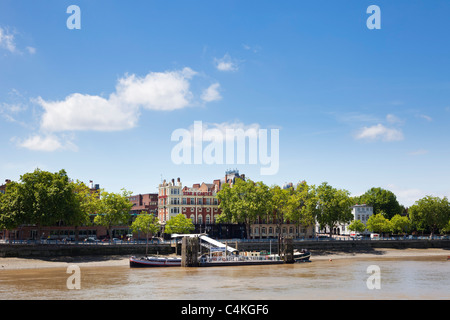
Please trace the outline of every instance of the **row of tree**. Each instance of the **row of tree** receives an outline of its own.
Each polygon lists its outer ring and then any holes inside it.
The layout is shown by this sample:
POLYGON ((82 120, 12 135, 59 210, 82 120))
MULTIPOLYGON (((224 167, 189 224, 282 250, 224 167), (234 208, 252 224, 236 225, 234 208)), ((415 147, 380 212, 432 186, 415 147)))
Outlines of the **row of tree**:
POLYGON ((107 192, 103 190, 90 190, 83 182, 70 180, 65 170, 53 173, 37 169, 33 172, 22 175, 19 181, 8 183, 5 194, 0 194, 0 228, 9 230, 14 229, 21 225, 36 225, 40 237, 42 227, 47 226, 62 225, 73 226, 78 234, 78 227, 92 223, 104 226, 108 229, 110 236, 112 226, 127 224, 130 218, 129 214, 132 204, 127 198, 132 194, 124 189, 121 193, 107 192))
MULTIPOLYGON (((350 209, 354 204, 363 203, 373 206, 374 214, 365 227, 376 232, 393 232, 403 233, 415 230, 425 232, 450 232, 450 205, 448 199, 428 196, 419 200, 409 209, 405 218, 406 209, 398 203, 395 195, 390 191, 379 188, 372 188, 359 197, 351 197, 347 190, 335 188, 325 182, 318 186, 308 184, 304 181, 292 187, 284 188, 275 185, 270 187, 261 182, 254 182, 249 179, 237 179, 232 187, 226 184, 217 194, 222 212, 216 222, 222 223, 245 223, 247 230, 247 237, 251 235, 251 225, 257 221, 276 224, 278 233, 280 233, 281 225, 286 222, 305 227, 318 223, 321 229, 327 228, 330 232, 340 224, 349 223, 354 219, 350 209)), ((10 230, 25 224, 37 226, 39 236, 41 227, 62 224, 77 228, 92 223, 106 227, 112 236, 111 228, 116 225, 131 225, 131 218, 129 214, 132 204, 128 199, 131 193, 123 189, 121 193, 107 192, 103 190, 91 190, 83 182, 70 180, 64 170, 54 173, 37 169, 33 172, 22 175, 18 182, 10 182, 7 186, 5 194, 0 193, 0 228, 10 230)), ((171 219, 164 229, 166 233, 180 232, 185 233, 193 229, 192 223, 180 215, 176 220, 171 219)), ((135 221, 131 229, 144 231, 144 226, 152 224, 150 235, 160 226, 156 217, 148 216, 145 223, 139 220, 135 221)), ((356 223, 352 228, 358 227, 356 223)))
POLYGON ((337 226, 350 223, 354 218, 350 208, 356 204, 366 204, 373 207, 373 214, 365 226, 361 221, 352 223, 352 228, 361 232, 367 229, 377 232, 405 233, 413 231, 430 232, 450 232, 450 205, 447 198, 443 198, 427 196, 417 201, 413 206, 408 209, 399 204, 393 192, 380 188, 372 188, 361 196, 351 197, 347 190, 335 188, 325 182, 318 186, 308 184, 304 181, 288 188, 281 188, 277 185, 269 187, 261 182, 254 182, 249 179, 245 180, 237 179, 232 187, 225 185, 223 189, 218 192, 219 206, 223 210, 217 221, 224 222, 245 223, 247 231, 247 237, 250 238, 251 225, 258 220, 266 221, 276 224, 278 233, 280 233, 281 225, 286 222, 307 227, 318 222, 320 229, 329 229, 330 235, 337 226))
POLYGON ((297 231, 300 225, 307 227, 312 225, 317 221, 322 228, 327 227, 331 229, 343 222, 352 220, 351 208, 353 201, 348 191, 334 188, 327 183, 323 183, 319 186, 309 185, 304 181, 294 187, 284 188, 275 185, 270 187, 261 182, 254 182, 249 179, 245 180, 237 179, 232 187, 226 185, 218 192, 217 196, 220 201, 221 214, 217 220, 218 222, 245 223, 247 231, 247 237, 250 238, 251 225, 257 221, 277 224, 277 233, 280 233, 281 225, 288 221, 297 226, 297 231))
POLYGON ((366 228, 370 231, 382 233, 407 234, 413 231, 423 232, 428 231, 431 236, 436 232, 442 232, 440 233, 450 232, 450 203, 446 197, 443 198, 427 196, 418 201, 408 209, 408 215, 403 216, 399 214, 394 215, 391 219, 384 211, 379 211, 378 214, 371 216, 365 224, 358 220, 353 221, 348 228, 358 232, 363 232, 366 228))
MULTIPOLYGON (((119 225, 131 225, 132 231, 144 233, 148 237, 160 231, 160 225, 156 216, 141 213, 138 218, 131 222, 130 211, 133 205, 128 199, 132 192, 124 190, 120 193, 107 192, 103 190, 92 190, 82 182, 70 180, 65 170, 53 173, 37 169, 33 172, 22 175, 17 183, 13 181, 8 183, 5 194, 0 193, 0 229, 12 230, 22 225, 36 225, 38 236, 40 236, 42 227, 59 225, 74 226, 76 233, 75 235, 78 239, 78 227, 94 224, 104 226, 112 239, 112 227, 119 225)), ((183 219, 183 215, 173 219, 166 225, 165 233, 187 233, 194 229, 191 219, 183 219)))

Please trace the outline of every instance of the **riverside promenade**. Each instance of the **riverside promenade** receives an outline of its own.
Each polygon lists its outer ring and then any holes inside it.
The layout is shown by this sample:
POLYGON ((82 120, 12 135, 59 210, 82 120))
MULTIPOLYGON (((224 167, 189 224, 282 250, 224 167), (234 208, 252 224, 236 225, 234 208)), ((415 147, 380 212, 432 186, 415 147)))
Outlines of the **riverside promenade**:
MULTIPOLYGON (((101 243, 97 244, 71 243, 66 244, 53 242, 46 243, 0 243, 0 257, 13 257, 22 258, 45 257, 72 256, 97 256, 120 255, 135 255, 144 254, 147 250, 149 255, 166 255, 175 253, 175 246, 174 242, 170 242, 155 244, 149 244, 147 249, 145 243, 141 243, 137 244, 133 243, 109 244, 101 243)), ((308 249, 314 254, 323 254, 337 252, 370 252, 379 249, 442 249, 449 250, 450 255, 450 240, 433 240, 421 239, 419 240, 294 240, 293 245, 294 249, 308 249)), ((260 241, 258 240, 220 240, 241 251, 264 251, 276 253, 278 249, 278 243, 276 239, 260 241)), ((178 244, 178 253, 181 253, 181 244, 178 244)))

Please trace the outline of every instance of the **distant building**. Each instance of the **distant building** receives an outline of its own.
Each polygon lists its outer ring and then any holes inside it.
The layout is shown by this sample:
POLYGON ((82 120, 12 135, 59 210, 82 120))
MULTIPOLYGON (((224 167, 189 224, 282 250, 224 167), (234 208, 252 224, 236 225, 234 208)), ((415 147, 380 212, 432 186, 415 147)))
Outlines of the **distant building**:
MULTIPOLYGON (((362 223, 366 224, 368 220, 373 214, 373 207, 365 204, 357 204, 351 207, 353 217, 352 221, 356 220, 360 220, 362 223)), ((332 230, 332 234, 339 235, 349 235, 352 231, 348 228, 349 224, 339 224, 332 230)), ((321 233, 329 233, 329 228, 324 229, 320 229, 319 225, 316 223, 316 232, 321 233)), ((371 233, 366 229, 363 234, 371 233)))
POLYGON ((218 201, 216 195, 220 188, 220 180, 215 180, 210 184, 205 183, 199 184, 195 184, 191 187, 183 187, 180 178, 178 178, 176 184, 174 179, 170 182, 163 181, 159 186, 158 203, 158 215, 159 219, 163 224, 171 218, 181 213, 191 220, 195 224, 209 224, 214 223, 220 212, 218 201))
POLYGON ((0 185, 0 193, 1 193, 5 194, 6 190, 6 188, 7 184, 11 182, 11 180, 7 179, 6 178, 5 183, 6 184, 0 185))
MULTIPOLYGON (((357 204, 353 206, 352 207, 353 220, 359 220, 363 223, 366 224, 369 219, 373 214, 373 207, 369 205, 363 204, 357 204)), ((348 225, 344 225, 344 227, 342 231, 344 235, 349 235, 351 231, 348 229, 348 225)), ((366 234, 370 233, 367 229, 362 234, 366 234)))
POLYGON ((150 214, 158 215, 158 193, 149 193, 145 194, 132 195, 128 198, 131 203, 133 203, 133 207, 131 209, 130 214, 135 215, 143 213, 150 214))

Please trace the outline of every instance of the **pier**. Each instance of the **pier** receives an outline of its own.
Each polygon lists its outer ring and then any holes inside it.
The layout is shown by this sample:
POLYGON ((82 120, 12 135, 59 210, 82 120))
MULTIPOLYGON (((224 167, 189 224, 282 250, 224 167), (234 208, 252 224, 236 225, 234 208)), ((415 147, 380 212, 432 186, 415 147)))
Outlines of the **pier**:
POLYGON ((282 240, 282 255, 264 254, 260 254, 260 252, 240 252, 235 248, 211 238, 204 234, 183 234, 185 235, 174 234, 172 238, 182 238, 182 251, 181 267, 203 267, 226 266, 262 265, 268 265, 290 263, 294 263, 294 256, 292 240, 290 237, 282 240), (202 253, 201 248, 207 249, 208 253, 202 253))

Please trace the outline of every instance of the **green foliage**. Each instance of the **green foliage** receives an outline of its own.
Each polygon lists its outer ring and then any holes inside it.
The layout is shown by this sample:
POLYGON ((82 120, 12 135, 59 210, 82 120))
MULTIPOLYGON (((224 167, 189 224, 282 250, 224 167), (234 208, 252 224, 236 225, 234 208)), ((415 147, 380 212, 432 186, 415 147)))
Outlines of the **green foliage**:
POLYGON ((150 234, 154 234, 158 232, 159 230, 159 226, 160 226, 158 218, 151 214, 146 214, 142 213, 137 216, 137 217, 133 223, 132 222, 131 229, 132 229, 134 233, 142 232, 146 234, 147 236, 147 240, 150 234))
POLYGON ((348 227, 348 229, 353 231, 361 233, 365 231, 366 229, 366 225, 362 222, 359 220, 355 220, 351 222, 351 223, 348 227))
POLYGON ((383 212, 382 211, 377 214, 371 215, 368 220, 366 224, 368 230, 374 232, 381 233, 386 232, 390 232, 392 228, 391 229, 391 224, 389 220, 385 217, 383 212))
POLYGON ((115 193, 103 191, 100 194, 100 200, 98 204, 98 213, 94 219, 94 223, 101 225, 108 228, 110 237, 112 241, 112 227, 116 225, 123 225, 128 224, 129 214, 130 209, 131 211, 132 203, 127 199, 132 193, 122 189, 122 193, 115 193))
POLYGON ((33 172, 24 174, 20 178, 20 182, 11 182, 7 185, 6 192, 2 197, 0 205, 0 223, 1 227, 9 229, 15 228, 22 224, 32 224, 38 226, 38 234, 40 234, 40 227, 53 225, 60 221, 69 221, 73 223, 80 219, 77 204, 75 191, 75 185, 69 179, 65 170, 53 173, 37 169, 33 172))
POLYGON ((151 214, 146 214, 143 212, 138 216, 132 224, 131 227, 134 233, 142 232, 146 234, 146 255, 148 251, 148 240, 151 235, 157 233, 159 230, 160 225, 159 222, 158 218, 151 214))
POLYGON ((432 234, 437 231, 446 231, 450 220, 450 205, 448 200, 446 197, 442 198, 437 197, 427 196, 415 202, 415 204, 409 208, 409 215, 412 223, 418 230, 422 230, 429 229, 432 234))
POLYGON ((192 220, 186 217, 182 214, 178 214, 174 217, 170 218, 166 223, 164 232, 167 234, 175 234, 173 233, 187 234, 194 230, 195 228, 192 222, 192 220))
POLYGON ((411 228, 411 222, 408 218, 408 217, 397 214, 393 217, 390 220, 391 226, 390 224, 391 229, 391 233, 392 232, 396 234, 405 234, 409 232, 411 228))
POLYGON ((325 182, 316 188, 316 195, 318 202, 317 220, 321 228, 328 227, 331 235, 333 229, 339 224, 348 223, 352 220, 353 216, 351 212, 352 200, 349 196, 349 192, 346 190, 334 188, 325 182))
POLYGON ((226 184, 223 189, 218 192, 217 197, 220 201, 219 208, 223 211, 216 221, 221 222, 244 223, 247 229, 247 236, 250 237, 250 224, 259 217, 266 215, 273 210, 275 204, 273 203, 271 193, 269 189, 264 183, 260 182, 255 183, 249 179, 245 180, 240 179, 236 179, 233 188, 226 184))
POLYGON ((318 214, 318 205, 317 207, 318 199, 315 190, 315 186, 310 186, 304 181, 297 185, 295 189, 291 188, 288 189, 289 197, 287 202, 287 206, 285 216, 291 223, 295 223, 297 226, 302 225, 306 227, 314 224, 316 215, 318 214))

